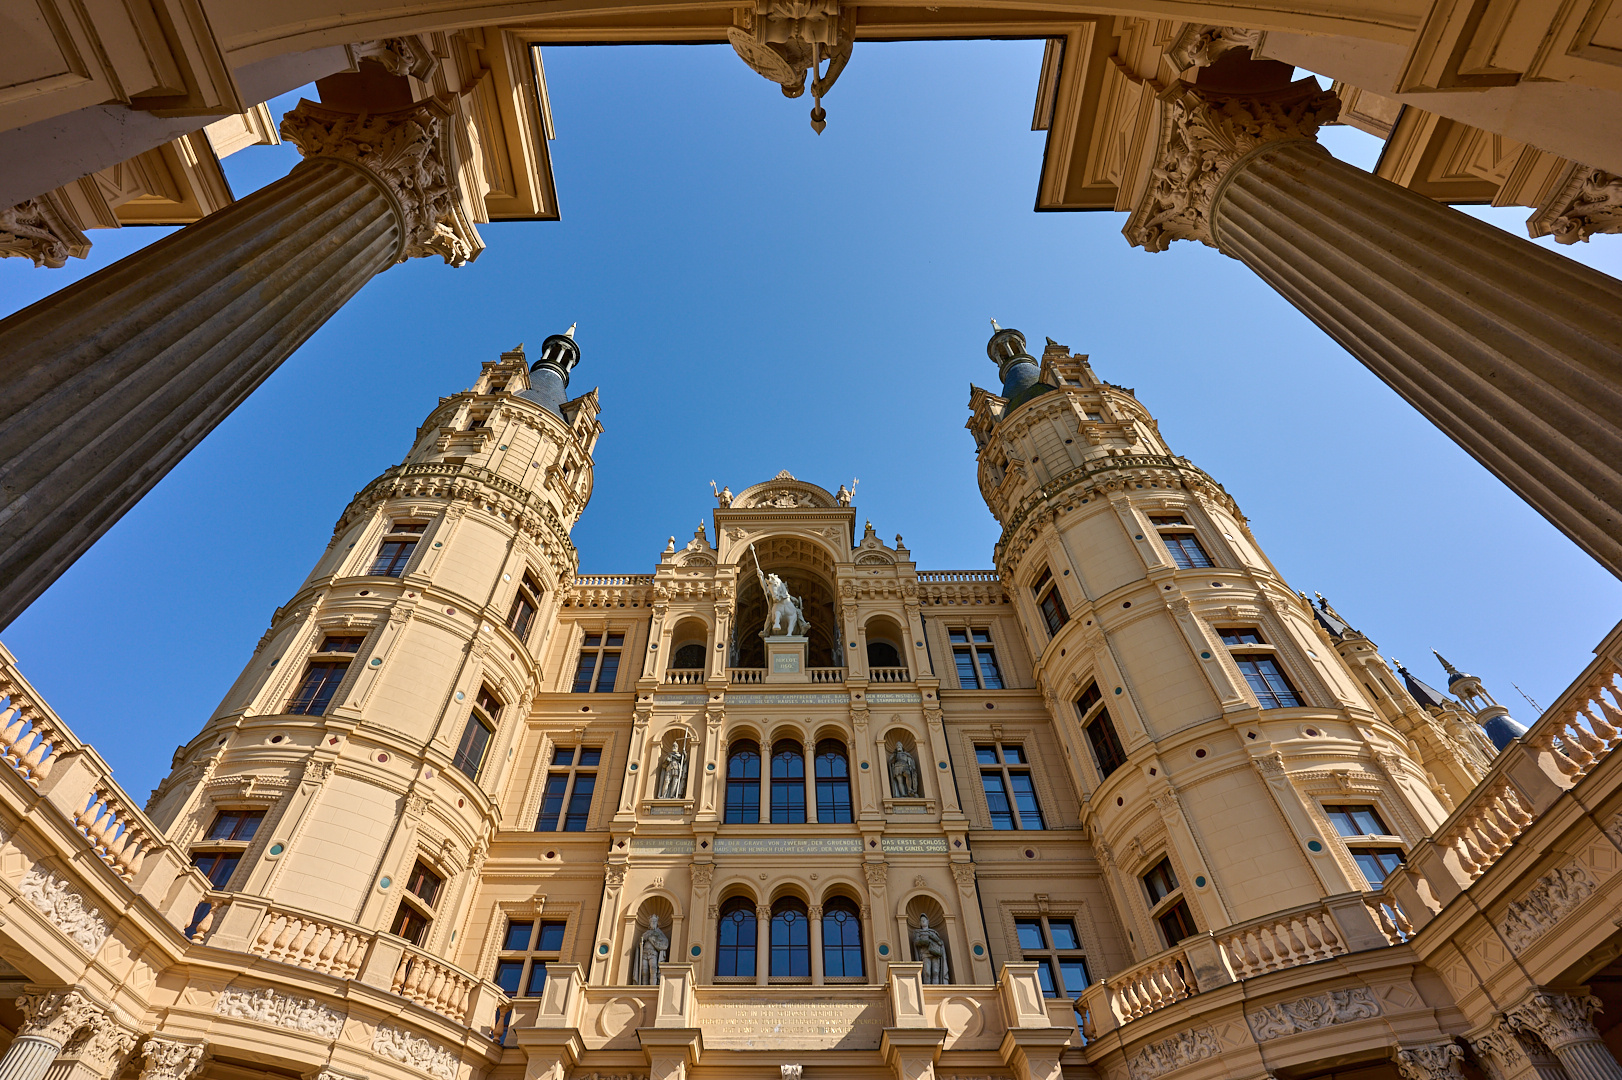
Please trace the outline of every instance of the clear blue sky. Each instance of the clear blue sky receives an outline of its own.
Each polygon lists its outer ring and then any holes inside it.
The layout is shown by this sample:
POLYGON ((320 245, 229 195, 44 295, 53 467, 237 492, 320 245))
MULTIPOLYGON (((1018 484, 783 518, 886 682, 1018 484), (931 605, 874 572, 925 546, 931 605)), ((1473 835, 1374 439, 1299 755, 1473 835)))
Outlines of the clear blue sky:
MULTIPOLYGON (((784 469, 830 488, 859 476, 857 511, 888 538, 900 532, 924 569, 989 568, 997 529, 978 496, 966 405, 970 382, 997 385, 984 349, 989 317, 1090 354, 1100 376, 1136 389, 1171 443, 1227 486, 1293 588, 1326 593, 1348 619, 1429 681, 1441 683, 1430 647, 1477 675, 1523 720, 1532 716, 1512 681, 1546 705, 1588 661, 1593 646, 1622 613, 1622 587, 1236 261, 1187 242, 1156 256, 1126 246, 1119 213, 1033 214, 1043 135, 1028 131, 1042 45, 1032 42, 861 43, 827 103, 829 128, 818 138, 806 123, 810 100, 789 101, 723 47, 551 48, 544 54, 559 138, 552 143, 563 221, 483 226, 488 250, 462 271, 419 259, 376 278, 10 629, 4 639, 45 698, 113 763, 126 789, 142 800, 238 674, 272 614, 303 581, 351 494, 400 458, 437 397, 469 387, 482 361, 578 322, 583 358, 571 390, 601 389, 604 427, 591 506, 575 531, 583 572, 648 572, 671 533, 684 541, 713 507, 709 479, 739 489, 784 469)), ((160 236, 162 229, 95 231, 91 259, 58 272, 0 259, 0 314, 9 313, 160 236)), ((225 162, 238 196, 286 173, 297 153, 287 146, 245 150, 225 162)), ((1570 253, 1616 274, 1622 266, 1622 238, 1603 237, 1570 253)), ((1373 139, 1339 128, 1325 138, 1338 154, 1367 167, 1373 139)), ((1490 218, 1517 230, 1527 211, 1509 209, 1490 218)))

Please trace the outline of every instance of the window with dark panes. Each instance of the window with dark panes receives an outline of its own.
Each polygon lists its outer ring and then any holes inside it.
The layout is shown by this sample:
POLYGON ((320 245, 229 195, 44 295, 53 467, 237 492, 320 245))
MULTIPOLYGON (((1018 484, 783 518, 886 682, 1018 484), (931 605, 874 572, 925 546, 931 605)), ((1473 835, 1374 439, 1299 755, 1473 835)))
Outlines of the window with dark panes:
POLYGON ((724 818, 725 823, 758 823, 760 806, 760 777, 761 761, 757 743, 741 740, 729 749, 726 781, 727 785, 724 818))
POLYGON ((988 744, 974 747, 993 829, 1003 830, 1040 830, 1046 827, 1038 804, 1031 771, 1022 746, 1012 744, 988 744))
POLYGON ((192 862, 208 879, 214 889, 225 889, 242 857, 241 850, 193 851, 192 862))
MULTIPOLYGON (((1289 680, 1275 654, 1271 652, 1243 652, 1233 651, 1232 655, 1236 665, 1263 709, 1298 707, 1304 702, 1289 680)), ((1218 628, 1218 633, 1225 645, 1230 647, 1259 646, 1270 648, 1259 630, 1253 627, 1218 628)))
POLYGON ((860 978, 864 976, 864 963, 862 949, 860 916, 856 904, 846 898, 834 898, 824 905, 822 919, 823 959, 824 976, 830 978, 860 978))
POLYGON ((735 897, 722 904, 718 920, 716 976, 722 978, 753 978, 755 974, 757 923, 755 908, 752 900, 746 897, 735 897))
POLYGON ((402 576, 426 527, 426 523, 394 522, 381 543, 378 553, 368 573, 373 576, 385 576, 398 577, 402 576))
POLYGON ((1377 888, 1407 858, 1404 849, 1390 845, 1389 839, 1395 836, 1372 804, 1333 804, 1323 806, 1325 814, 1336 831, 1347 843, 1348 849, 1371 887, 1377 888), (1388 840, 1386 844, 1367 844, 1357 842, 1368 838, 1379 838, 1388 840))
POLYGON ((988 628, 949 628, 949 636, 953 649, 954 661, 960 688, 969 689, 1002 689, 1003 686, 988 628))
POLYGON ((584 831, 588 828, 591 804, 602 751, 600 747, 560 747, 553 748, 551 763, 543 791, 542 806, 535 825, 536 831, 584 831))
POLYGON ((414 866, 406 885, 407 890, 423 901, 428 907, 434 907, 444 880, 418 860, 414 866))
POLYGON ((348 670, 349 661, 310 662, 287 709, 288 713, 298 715, 324 715, 348 670))
POLYGON ((566 926, 562 921, 509 920, 493 979, 510 997, 540 997, 546 980, 546 964, 560 961, 566 926))
POLYGON ((614 690, 624 637, 623 633, 587 633, 583 640, 572 690, 576 693, 610 693, 614 690))
POLYGON ((1050 569, 1045 568, 1032 587, 1036 599, 1050 637, 1056 634, 1068 620, 1068 614, 1050 569))
POLYGON ((836 739, 825 739, 817 742, 815 766, 818 823, 848 823, 854 821, 849 774, 849 764, 844 745, 836 739))
POLYGON ((775 823, 802 824, 806 822, 806 796, 804 758, 799 744, 789 740, 780 740, 774 745, 771 766, 771 809, 770 822, 775 823))
POLYGON ((322 653, 345 653, 352 654, 357 653, 364 641, 364 636, 338 635, 326 635, 318 651, 322 653))
POLYGON ((506 624, 520 641, 526 642, 536 614, 540 608, 543 590, 530 573, 526 572, 522 575, 506 624))
POLYGON ((206 836, 207 841, 252 841, 265 816, 265 810, 240 811, 228 810, 219 812, 206 836))
POLYGON ((1199 542, 1194 533, 1161 532, 1161 537, 1176 566, 1181 569, 1205 568, 1214 566, 1212 561, 1199 542))
POLYGON ((1090 981, 1084 953, 1073 919, 1039 915, 1015 918, 1016 929, 1022 960, 1038 963, 1037 973, 1044 996, 1077 999, 1090 981))
POLYGON ((1189 909, 1180 891, 1180 885, 1168 857, 1164 857, 1140 877, 1149 897, 1151 914, 1162 931, 1165 946, 1169 948, 1185 938, 1198 932, 1189 909))
POLYGON ((414 945, 422 945, 430 921, 424 914, 402 901, 399 906, 389 932, 394 935, 402 938, 414 945))
POLYGON ((1126 762, 1126 754, 1096 683, 1090 683, 1076 703, 1076 710, 1093 752, 1095 761, 1101 779, 1106 778, 1126 762))
POLYGON ((783 898, 773 905, 769 936, 770 976, 784 978, 810 978, 810 965, 809 920, 806 905, 796 898, 783 898))

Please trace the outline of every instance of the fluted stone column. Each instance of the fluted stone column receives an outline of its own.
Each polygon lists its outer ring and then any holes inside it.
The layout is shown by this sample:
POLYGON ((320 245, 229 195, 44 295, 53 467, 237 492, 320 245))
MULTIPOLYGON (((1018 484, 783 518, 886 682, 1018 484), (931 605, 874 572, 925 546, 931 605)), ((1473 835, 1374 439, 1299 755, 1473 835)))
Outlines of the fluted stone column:
POLYGON ((1570 1080, 1622 1080, 1622 1068, 1603 1041, 1591 1018, 1602 1007, 1599 999, 1591 995, 1573 995, 1555 992, 1539 992, 1524 1004, 1506 1013, 1504 1022, 1512 1030, 1534 1036, 1549 1048, 1558 1059, 1570 1080))
POLYGON ((108 1023, 107 1011, 76 990, 28 992, 18 997, 17 1004, 25 1023, 0 1061, 0 1080, 42 1080, 65 1045, 85 1031, 108 1023))
POLYGON ((1568 536, 1614 573, 1622 577, 1622 282, 1335 159, 1315 142, 1316 129, 1337 115, 1338 100, 1309 79, 1290 85, 1285 66, 1240 58, 1238 64, 1272 65, 1284 73, 1266 89, 1222 94, 1218 88, 1247 81, 1231 65, 1208 85, 1206 68, 1197 87, 1179 81, 1162 92, 1162 125, 1151 178, 1124 231, 1133 244, 1158 252, 1179 238, 1207 243, 1245 263, 1568 536))
POLYGON ((354 115, 306 101, 283 119, 282 131, 307 157, 290 175, 0 322, 0 630, 9 623, 374 275, 406 258, 438 254, 454 266, 472 259, 482 246, 458 191, 455 137, 445 126, 451 110, 431 99, 394 112, 354 115))

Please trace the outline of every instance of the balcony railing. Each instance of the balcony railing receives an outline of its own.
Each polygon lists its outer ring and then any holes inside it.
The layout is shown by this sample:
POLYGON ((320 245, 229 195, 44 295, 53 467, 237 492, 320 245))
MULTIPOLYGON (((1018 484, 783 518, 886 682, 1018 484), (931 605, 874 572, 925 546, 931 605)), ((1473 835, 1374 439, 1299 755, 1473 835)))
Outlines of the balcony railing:
POLYGON ((754 685, 763 683, 765 674, 765 668, 730 668, 729 673, 729 681, 735 685, 754 685))
POLYGON ((666 670, 664 681, 666 685, 701 685, 705 680, 705 669, 673 669, 666 670))
POLYGON ((910 670, 906 667, 871 667, 868 673, 869 681, 873 683, 906 683, 911 681, 910 670))
POLYGON ((1345 934, 1339 930, 1329 910, 1321 902, 1252 920, 1221 931, 1216 935, 1225 960, 1236 977, 1241 979, 1313 962, 1346 953, 1345 934))
POLYGON ((843 684, 845 677, 845 667, 813 667, 806 669, 810 682, 817 684, 843 684))

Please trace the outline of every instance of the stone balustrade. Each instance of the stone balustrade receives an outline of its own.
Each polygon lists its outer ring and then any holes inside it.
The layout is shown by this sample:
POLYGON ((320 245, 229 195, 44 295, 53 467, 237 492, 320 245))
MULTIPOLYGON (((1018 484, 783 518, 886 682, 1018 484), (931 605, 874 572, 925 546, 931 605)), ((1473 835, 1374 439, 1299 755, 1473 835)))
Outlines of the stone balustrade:
POLYGON ((875 667, 869 669, 868 676, 870 682, 877 683, 906 683, 911 681, 910 669, 904 667, 875 667))
POLYGON ((1199 992, 1193 972, 1193 966, 1182 947, 1174 947, 1106 980, 1103 984, 1106 1002, 1118 1024, 1123 1024, 1199 992))
POLYGON ((1321 902, 1252 920, 1220 931, 1216 935, 1224 956, 1235 977, 1241 979, 1314 962, 1348 952, 1345 937, 1328 908, 1321 902))
POLYGON ((765 668, 730 668, 729 673, 729 681, 735 685, 756 685, 764 682, 765 668))
POLYGON ((0 657, 0 692, 5 702, 5 709, 0 715, 0 754, 5 762, 36 787, 54 766, 58 748, 63 746, 65 729, 46 705, 35 696, 17 671, 9 653, 0 657))
POLYGON ((1365 902, 1367 907, 1381 933, 1389 944, 1396 945, 1408 940, 1414 935, 1415 930, 1401 901, 1397 896, 1391 894, 1392 890, 1388 884, 1387 890, 1371 895, 1365 902))
POLYGON ((705 680, 705 673, 703 669, 673 669, 666 670, 664 681, 666 685, 674 685, 681 686, 702 684, 705 680))
POLYGON ((268 908, 262 917, 259 927, 248 948, 249 952, 267 959, 342 978, 353 978, 360 972, 371 937, 366 931, 325 921, 313 916, 277 908, 268 908))
POLYGON ((920 583, 994 582, 1001 582, 1000 574, 994 570, 948 571, 927 571, 921 570, 916 573, 920 583))
POLYGON ((390 987, 391 991, 437 1013, 455 1019, 465 1019, 474 989, 481 981, 457 967, 413 947, 408 947, 401 958, 390 987))
POLYGON ((146 821, 145 816, 127 803, 126 798, 110 777, 102 777, 92 787, 83 807, 73 818, 74 825, 90 842, 96 854, 126 880, 132 880, 140 871, 148 850, 155 845, 156 828, 146 821))
POLYGON ((841 667, 811 667, 806 669, 810 682, 817 684, 843 684, 845 677, 845 669, 841 667))

